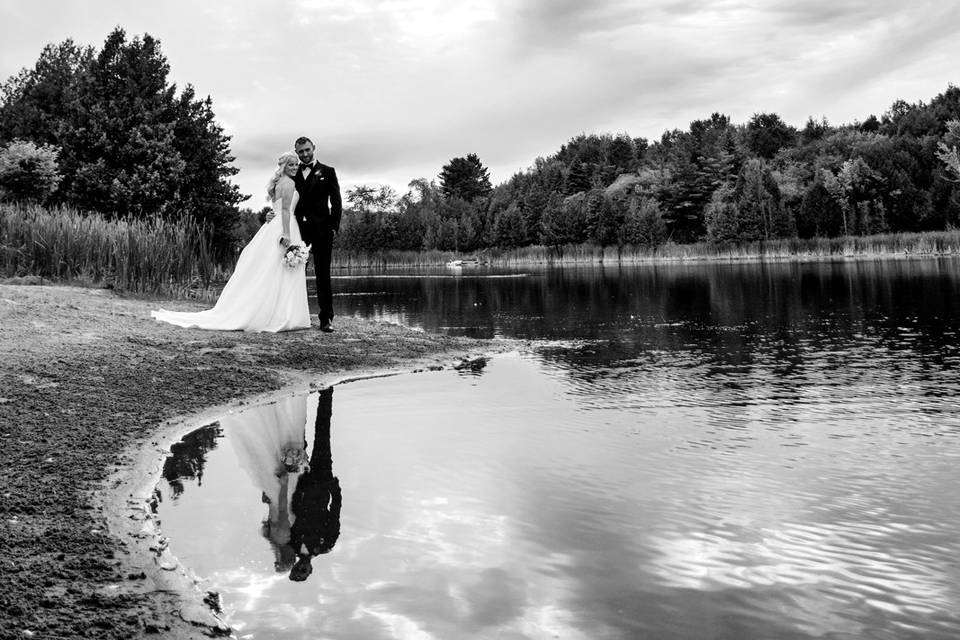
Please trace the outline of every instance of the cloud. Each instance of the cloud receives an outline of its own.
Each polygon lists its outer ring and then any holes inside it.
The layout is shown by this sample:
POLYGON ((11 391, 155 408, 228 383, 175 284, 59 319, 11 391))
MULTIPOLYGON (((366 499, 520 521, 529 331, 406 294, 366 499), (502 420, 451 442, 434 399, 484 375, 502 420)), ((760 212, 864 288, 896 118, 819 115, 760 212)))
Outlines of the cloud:
POLYGON ((30 4, 0 0, 9 35, 1 44, 0 69, 8 75, 33 64, 44 44, 69 38, 99 46, 113 27, 121 24, 130 35, 148 32, 160 39, 171 64, 171 80, 212 97, 216 115, 231 136, 243 191, 257 194, 288 139, 305 132, 316 138, 328 161, 359 180, 389 183, 400 189, 413 177, 433 177, 451 157, 477 152, 499 182, 581 132, 621 132, 652 138, 718 110, 740 123, 756 112, 777 112, 789 123, 801 126, 808 115, 824 115, 837 124, 883 112, 894 99, 929 99, 953 80, 959 46, 952 29, 960 20, 960 8, 949 3, 840 0, 750 2, 746 0, 654 0, 641 4, 626 0, 587 3, 573 0, 465 0, 451 4, 442 0, 255 0, 227 5, 175 0, 159 5, 103 0, 87 5, 40 0, 30 4))

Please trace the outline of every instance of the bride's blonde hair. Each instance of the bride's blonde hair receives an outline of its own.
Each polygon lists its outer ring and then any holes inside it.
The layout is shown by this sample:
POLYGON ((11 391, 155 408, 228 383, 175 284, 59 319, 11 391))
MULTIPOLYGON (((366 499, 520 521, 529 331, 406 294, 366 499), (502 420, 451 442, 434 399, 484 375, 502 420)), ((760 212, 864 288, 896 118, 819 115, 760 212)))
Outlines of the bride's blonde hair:
POLYGON ((283 167, 291 159, 300 161, 296 153, 292 151, 286 151, 279 156, 277 162, 278 166, 275 172, 267 184, 267 198, 272 203, 275 197, 276 186, 283 174, 283 167))

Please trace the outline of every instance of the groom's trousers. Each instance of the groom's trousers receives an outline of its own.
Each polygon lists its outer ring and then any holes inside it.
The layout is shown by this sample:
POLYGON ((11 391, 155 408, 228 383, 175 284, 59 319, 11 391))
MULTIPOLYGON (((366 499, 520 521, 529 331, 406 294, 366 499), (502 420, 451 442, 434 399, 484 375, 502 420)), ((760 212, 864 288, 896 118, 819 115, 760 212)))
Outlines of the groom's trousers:
POLYGON ((332 321, 334 315, 330 274, 330 267, 332 256, 333 232, 329 230, 324 230, 320 239, 315 242, 311 249, 313 256, 319 314, 321 322, 332 321))

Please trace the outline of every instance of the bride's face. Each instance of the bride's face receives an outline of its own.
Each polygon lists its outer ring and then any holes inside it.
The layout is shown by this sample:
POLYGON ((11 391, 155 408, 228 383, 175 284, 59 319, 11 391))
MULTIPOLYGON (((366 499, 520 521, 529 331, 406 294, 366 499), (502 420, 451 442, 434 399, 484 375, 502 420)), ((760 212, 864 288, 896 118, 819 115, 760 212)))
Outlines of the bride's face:
POLYGON ((299 160, 292 158, 287 160, 283 167, 283 174, 291 178, 295 176, 299 166, 299 160))

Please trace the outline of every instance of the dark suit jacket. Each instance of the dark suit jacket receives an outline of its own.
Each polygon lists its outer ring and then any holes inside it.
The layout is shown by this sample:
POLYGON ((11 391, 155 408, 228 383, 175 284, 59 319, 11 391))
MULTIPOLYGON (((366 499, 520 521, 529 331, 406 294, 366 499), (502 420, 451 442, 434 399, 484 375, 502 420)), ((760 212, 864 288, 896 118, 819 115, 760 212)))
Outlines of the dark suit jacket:
POLYGON ((335 545, 340 533, 340 516, 342 497, 338 479, 323 473, 312 470, 300 477, 292 499, 291 507, 295 517, 294 523, 291 527, 289 545, 297 552, 301 552, 301 545, 305 545, 310 555, 313 556, 328 552, 335 545))
POLYGON ((339 231, 342 209, 342 201, 335 169, 315 161, 313 171, 304 179, 302 168, 297 171, 294 181, 299 198, 294 214, 304 241, 317 247, 317 242, 329 236, 329 231, 339 231))

